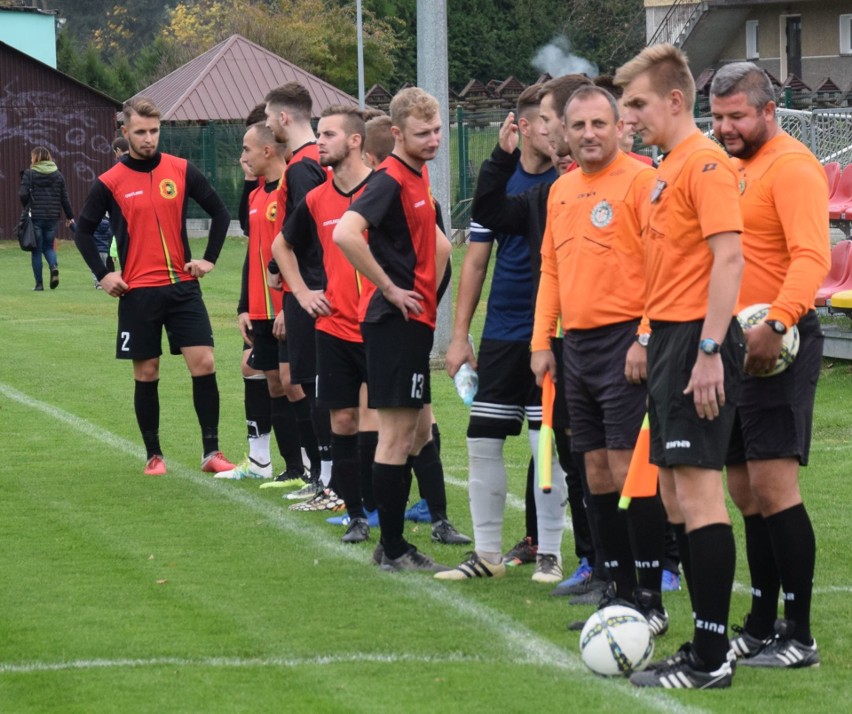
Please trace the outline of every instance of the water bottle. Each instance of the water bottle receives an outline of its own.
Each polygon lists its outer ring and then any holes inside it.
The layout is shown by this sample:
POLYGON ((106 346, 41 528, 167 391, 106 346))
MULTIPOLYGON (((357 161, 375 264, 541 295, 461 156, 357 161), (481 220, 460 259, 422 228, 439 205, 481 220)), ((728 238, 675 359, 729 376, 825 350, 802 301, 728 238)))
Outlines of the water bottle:
MULTIPOLYGON (((460 368, 454 377, 454 381, 457 391, 463 402, 467 406, 471 406, 474 398, 478 390, 478 375, 469 362, 465 362, 460 368)), ((470 333, 468 336, 468 342, 471 348, 471 352, 475 354, 475 348, 474 341, 470 333)))
POLYGON ((466 406, 471 406, 478 389, 478 375, 469 362, 465 362, 459 369, 454 377, 455 386, 459 395, 466 406))

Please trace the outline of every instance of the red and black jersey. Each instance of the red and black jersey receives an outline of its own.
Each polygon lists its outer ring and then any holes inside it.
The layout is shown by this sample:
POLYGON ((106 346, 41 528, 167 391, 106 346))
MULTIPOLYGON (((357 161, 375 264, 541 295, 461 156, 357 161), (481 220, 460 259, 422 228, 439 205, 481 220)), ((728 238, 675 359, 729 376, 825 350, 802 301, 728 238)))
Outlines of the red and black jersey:
POLYGON ((333 313, 328 316, 319 316, 316 320, 316 329, 350 342, 362 342, 358 316, 359 300, 363 290, 372 284, 356 271, 332 238, 334 228, 356 198, 362 194, 366 185, 367 179, 348 193, 341 192, 332 179, 309 192, 304 200, 291 213, 285 226, 284 238, 296 249, 306 243, 312 242, 320 244, 325 277, 324 292, 333 313))
MULTIPOLYGON (((391 153, 370 178, 363 193, 349 209, 360 214, 369 223, 368 240, 372 254, 394 284, 402 289, 418 291, 423 297, 423 312, 418 315, 409 315, 409 319, 420 321, 434 330, 437 310, 436 279, 436 213, 425 165, 422 172, 415 170, 391 153)), ((380 291, 364 292, 359 310, 359 319, 363 322, 379 322, 391 315, 399 314, 398 308, 386 301, 380 291)))
MULTIPOLYGON (((285 223, 289 215, 305 197, 309 191, 325 183, 331 177, 331 172, 320 165, 316 142, 310 142, 296 149, 287 165, 284 177, 278 192, 278 205, 284 208, 279 227, 285 223)), ((323 276, 322 259, 316 244, 300 245, 296 251, 301 276, 310 289, 317 290, 322 288, 323 276)))
POLYGON ((131 289, 142 287, 155 287, 196 279, 183 269, 191 256, 186 230, 186 214, 189 198, 195 200, 211 218, 208 243, 203 258, 215 264, 226 236, 231 216, 221 199, 201 172, 186 160, 165 153, 159 153, 149 159, 124 158, 94 182, 80 215, 75 240, 80 251, 95 276, 100 280, 107 272, 99 254, 92 234, 107 211, 117 244, 123 279, 131 289))
POLYGON ((266 271, 268 262, 271 257, 271 245, 277 233, 276 222, 279 209, 277 199, 279 181, 263 183, 248 196, 248 216, 247 281, 248 309, 249 317, 253 320, 273 319, 282 308, 282 291, 272 290, 267 286, 266 271))

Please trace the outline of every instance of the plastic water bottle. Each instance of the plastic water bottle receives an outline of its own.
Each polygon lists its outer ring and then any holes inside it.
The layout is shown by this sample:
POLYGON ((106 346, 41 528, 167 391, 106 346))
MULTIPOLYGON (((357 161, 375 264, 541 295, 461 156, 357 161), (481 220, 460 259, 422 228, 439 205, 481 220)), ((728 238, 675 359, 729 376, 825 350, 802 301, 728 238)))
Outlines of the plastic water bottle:
POLYGON ((471 406, 478 389, 478 375, 469 362, 465 362, 459 369, 454 377, 455 386, 459 395, 466 406, 471 406))

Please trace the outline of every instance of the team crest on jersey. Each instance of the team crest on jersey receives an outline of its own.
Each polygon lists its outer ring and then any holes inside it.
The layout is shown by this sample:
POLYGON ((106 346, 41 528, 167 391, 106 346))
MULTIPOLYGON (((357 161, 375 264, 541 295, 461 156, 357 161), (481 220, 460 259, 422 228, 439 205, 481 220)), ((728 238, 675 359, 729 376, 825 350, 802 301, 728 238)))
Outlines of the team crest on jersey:
POLYGON ((175 182, 170 179, 163 179, 159 185, 159 190, 162 197, 168 199, 174 199, 177 195, 177 187, 175 182))
POLYGON ((739 181, 738 184, 739 191, 740 195, 743 195, 746 189, 746 180, 745 176, 742 176, 739 181))
POLYGON ((594 206, 591 213, 591 221, 594 226, 598 228, 603 228, 611 223, 613 216, 613 207, 604 199, 594 206))
POLYGON ((266 219, 271 222, 274 222, 275 218, 277 214, 277 201, 273 201, 272 203, 267 206, 266 213, 266 219))

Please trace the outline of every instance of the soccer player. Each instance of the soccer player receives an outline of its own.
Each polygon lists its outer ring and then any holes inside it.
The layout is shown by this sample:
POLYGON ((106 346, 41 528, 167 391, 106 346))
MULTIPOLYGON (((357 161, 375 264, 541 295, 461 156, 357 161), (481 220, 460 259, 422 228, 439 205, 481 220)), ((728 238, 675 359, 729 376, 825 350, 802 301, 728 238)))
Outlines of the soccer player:
MULTIPOLYGON (((479 373, 479 388, 472 405, 467 434, 470 509, 473 522, 475 551, 453 571, 442 576, 447 579, 489 578, 505 576, 502 545, 502 531, 507 485, 506 466, 503 453, 506 437, 520 435, 525 415, 529 422, 529 436, 533 459, 537 460, 541 415, 541 397, 528 366, 533 308, 533 276, 529 240, 524 234, 495 234, 473 221, 469 245, 463 261, 456 302, 453 334, 446 353, 446 369, 451 378, 466 361, 479 373), (497 254, 478 361, 468 340, 471 322, 481 294, 495 240, 497 254)), ((520 157, 506 187, 506 194, 520 194, 538 184, 552 184, 556 177, 547 137, 539 129, 539 85, 532 85, 519 96, 517 106, 517 133, 512 132, 515 148, 521 136, 520 157)), ((547 495, 533 485, 537 517, 534 530, 539 540, 528 542, 536 565, 532 578, 535 582, 556 583, 562 580, 561 544, 564 527, 565 481, 561 474, 556 474, 553 491, 547 495)))
POLYGON ((371 170, 362 159, 362 145, 365 132, 364 122, 357 107, 331 106, 324 110, 319 121, 317 146, 320 164, 333 170, 332 179, 313 189, 288 215, 283 231, 284 241, 275 243, 274 257, 293 295, 304 311, 316 318, 317 362, 317 404, 329 409, 331 421, 332 479, 345 503, 350 520, 342 542, 356 543, 368 539, 370 531, 361 496, 361 477, 358 446, 359 419, 358 410, 361 385, 366 382, 366 360, 358 320, 358 304, 364 281, 333 241, 332 232, 340 217, 363 191, 371 170), (296 256, 297 250, 304 255, 321 254, 324 287, 318 290, 311 290, 302 277, 301 265, 296 256), (320 251, 310 250, 303 244, 318 241, 320 251))
POLYGON ((247 406, 254 407, 248 409, 249 453, 247 459, 234 469, 217 474, 217 478, 236 480, 247 478, 272 478, 272 468, 269 452, 270 431, 274 431, 281 455, 285 460, 288 478, 295 478, 305 473, 295 420, 285 386, 281 381, 279 365, 280 342, 273 334, 275 316, 281 312, 282 292, 269 289, 266 279, 266 268, 271 255, 271 244, 278 231, 278 188, 284 172, 285 145, 278 143, 271 131, 262 121, 249 126, 244 136, 241 161, 249 172, 258 179, 258 185, 248 196, 246 204, 248 240, 238 315, 238 324, 244 343, 251 347, 245 365, 252 372, 259 371, 262 379, 256 380, 244 374, 247 406), (266 394, 256 396, 253 391, 264 389, 266 394))
POLYGON ((739 235, 742 231, 737 174, 721 147, 699 133, 693 118, 695 87, 684 53, 670 45, 657 45, 647 48, 617 71, 614 82, 624 88, 625 123, 632 126, 646 145, 657 145, 665 154, 648 199, 644 221, 646 301, 645 312, 653 328, 647 350, 647 363, 652 462, 660 467, 660 492, 672 523, 682 523, 679 546, 692 602, 695 622, 693 639, 672 658, 631 676, 632 684, 651 687, 714 688, 731 686, 732 677, 727 626, 735 562, 734 536, 725 504, 722 470, 733 423, 743 355, 742 332, 733 313, 739 289, 743 262, 739 235))
POLYGON ((572 155, 580 168, 559 178, 550 191, 532 339, 531 367, 539 383, 547 373, 557 379, 556 361, 549 340, 560 317, 564 336, 564 377, 559 385, 568 405, 573 450, 582 453, 604 557, 614 587, 601 601, 602 607, 616 598, 636 605, 646 617, 655 636, 667 631, 668 623, 660 592, 665 518, 661 502, 657 497, 633 499, 626 519, 617 506, 645 412, 647 327, 640 327, 644 306, 644 254, 641 235, 641 219, 655 170, 620 151, 617 100, 604 89, 591 85, 576 89, 564 108, 564 129, 572 155))
POLYGON ((827 180, 822 166, 804 145, 783 131, 776 120, 773 88, 765 72, 750 62, 723 65, 711 83, 711 106, 714 133, 736 161, 744 188, 741 201, 744 227, 742 238, 745 265, 737 310, 762 302, 771 305, 766 321, 745 332, 748 351, 732 446, 727 462, 727 484, 733 499, 743 515, 752 595, 751 610, 739 635, 732 639, 733 650, 744 666, 791 668, 817 666, 821 660, 809 626, 815 555, 815 535, 798 487, 799 465, 807 465, 815 392, 821 366, 823 339, 813 300, 830 266, 827 180), (781 375, 765 376, 776 364, 784 334, 797 325, 801 342, 796 360, 781 375), (784 591, 784 617, 776 622, 780 586, 784 591))
POLYGON ((219 397, 214 362, 212 329, 197 281, 212 270, 224 242, 230 219, 227 208, 203 175, 186 160, 158 151, 160 111, 148 98, 138 97, 124 104, 122 133, 129 143, 129 154, 94 182, 80 217, 75 243, 105 292, 119 299, 116 358, 132 360, 135 383, 134 408, 147 453, 146 475, 163 475, 167 471, 159 439, 159 406, 158 387, 162 332, 165 326, 172 354, 182 354, 192 377, 193 400, 202 435, 202 471, 214 473, 235 468, 222 454, 218 446, 219 397), (191 197, 212 217, 205 257, 192 259, 186 229, 186 207, 191 197), (122 272, 108 272, 100 257, 92 234, 107 211, 116 230, 122 272))
POLYGON ((440 144, 442 124, 437 100, 421 89, 414 87, 400 90, 389 105, 395 144, 394 152, 381 164, 362 194, 342 216, 332 235, 355 268, 369 279, 376 288, 360 301, 359 317, 366 350, 370 404, 378 409, 379 435, 373 471, 374 493, 379 512, 383 569, 440 571, 444 569, 404 540, 404 512, 411 480, 412 460, 429 440, 431 427, 428 420, 420 418, 423 405, 431 402, 429 359, 437 313, 437 289, 436 246, 440 236, 425 163, 436 156, 440 144), (362 236, 366 229, 369 242, 362 236))
MULTIPOLYGON (((324 499, 332 495, 323 492, 323 486, 328 486, 331 478, 330 427, 328 411, 315 407, 316 354, 314 318, 308 315, 289 292, 285 292, 283 303, 283 324, 279 317, 276 337, 287 339, 287 361, 289 365, 289 383, 301 388, 304 397, 293 391, 292 403, 298 421, 301 441, 311 463, 311 480, 303 490, 288 494, 288 498, 312 498, 318 508, 327 508, 324 499)), ((319 163, 316 140, 311 124, 312 99, 307 89, 298 82, 290 82, 270 91, 265 97, 267 124, 279 142, 287 144, 292 152, 284 177, 279 189, 278 204, 281 214, 279 221, 286 221, 287 214, 304 198, 308 191, 326 181, 329 173, 319 163)), ((313 290, 322 288, 322 268, 318 255, 300 255, 300 269, 311 273, 302 273, 306 282, 313 290)), ((277 277, 279 267, 271 260, 269 270, 277 277)), ((284 241, 279 232, 274 241, 284 241)), ((316 251, 315 246, 305 246, 308 251, 316 251)), ((273 287, 280 287, 280 280, 272 283, 273 287)))

